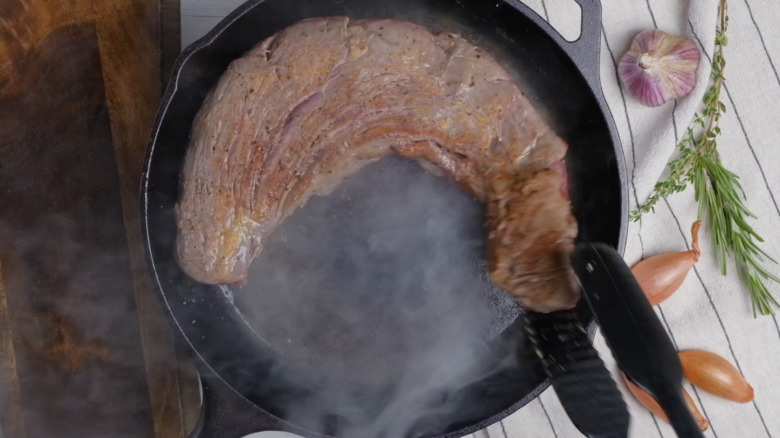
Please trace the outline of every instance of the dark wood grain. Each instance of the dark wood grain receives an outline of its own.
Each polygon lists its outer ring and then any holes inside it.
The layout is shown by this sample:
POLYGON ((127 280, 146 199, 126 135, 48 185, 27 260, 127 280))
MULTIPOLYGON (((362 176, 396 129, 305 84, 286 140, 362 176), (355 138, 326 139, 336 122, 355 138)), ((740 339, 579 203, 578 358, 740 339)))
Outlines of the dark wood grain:
POLYGON ((4 272, 4 281, 9 308, 24 318, 13 329, 22 342, 15 345, 26 432, 31 437, 50 437, 66 433, 81 437, 135 437, 152 435, 151 414, 127 247, 119 198, 117 167, 111 141, 111 129, 106 105, 97 36, 93 25, 70 25, 51 32, 29 55, 18 86, 26 91, 0 100, 0 187, 5 188, 0 193, 0 245, 26 272, 4 272), (117 394, 122 394, 122 404, 116 402, 117 394))
POLYGON ((22 438, 26 436, 20 395, 18 378, 16 370, 16 358, 14 348, 14 333, 12 329, 12 316, 9 310, 6 297, 3 278, 4 266, 0 255, 0 428, 5 436, 22 438))
POLYGON ((101 45, 101 55, 108 107, 111 118, 112 140, 117 160, 120 183, 119 188, 131 266, 150 399, 153 414, 154 434, 155 438, 178 438, 183 436, 179 383, 173 334, 161 308, 157 295, 151 284, 145 260, 141 238, 139 189, 145 149, 161 96, 162 83, 161 64, 161 8, 159 0, 93 0, 95 20, 101 45))
POLYGON ((201 390, 198 372, 193 359, 191 350, 183 340, 177 343, 177 359, 179 371, 179 385, 181 389, 181 401, 182 419, 185 436, 188 436, 194 429, 200 418, 202 405, 201 400, 201 390))
POLYGON ((161 56, 162 92, 164 93, 176 60, 181 50, 181 9, 179 0, 161 0, 160 6, 161 10, 161 56))
POLYGON ((0 258, 0 382, 0 416, 4 438, 39 437, 134 437, 183 438, 179 380, 173 336, 150 282, 145 265, 141 241, 138 194, 143 155, 163 86, 161 69, 169 69, 179 49, 178 22, 165 24, 178 10, 178 0, 0 0, 0 258))

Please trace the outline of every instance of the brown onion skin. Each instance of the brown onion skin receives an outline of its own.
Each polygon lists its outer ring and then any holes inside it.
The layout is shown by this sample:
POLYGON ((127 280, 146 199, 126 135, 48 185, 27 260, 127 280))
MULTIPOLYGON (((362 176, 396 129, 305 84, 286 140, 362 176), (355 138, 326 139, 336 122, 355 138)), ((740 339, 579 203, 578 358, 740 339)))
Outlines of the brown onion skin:
MULTIPOLYGON (((634 398, 644 407, 655 415, 668 423, 669 421, 667 416, 655 399, 648 393, 633 383, 623 374, 623 379, 634 398)), ((709 428, 708 420, 703 416, 686 390, 683 387, 683 396, 700 430, 704 431, 709 428)))
POLYGON ((698 261, 701 254, 698 242, 698 232, 701 226, 701 220, 693 224, 691 231, 692 235, 692 249, 688 251, 660 254, 643 260, 634 266, 631 270, 634 276, 652 305, 657 305, 664 301, 677 291, 693 266, 698 261))
POLYGON ((679 352, 679 356, 682 363, 685 378, 694 385, 711 394, 734 402, 747 403, 754 399, 754 389, 744 378, 735 366, 717 354, 701 350, 689 350, 679 352))

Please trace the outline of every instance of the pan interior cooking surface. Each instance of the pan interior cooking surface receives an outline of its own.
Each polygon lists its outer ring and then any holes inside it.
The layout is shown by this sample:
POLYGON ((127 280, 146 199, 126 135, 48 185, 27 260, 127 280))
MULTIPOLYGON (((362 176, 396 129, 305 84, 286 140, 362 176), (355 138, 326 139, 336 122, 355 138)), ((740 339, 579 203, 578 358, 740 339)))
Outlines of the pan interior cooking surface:
POLYGON ((314 197, 271 235, 261 255, 254 264, 246 287, 234 292, 236 304, 259 335, 277 350, 324 378, 361 379, 366 384, 395 380, 416 357, 438 346, 455 350, 493 339, 518 316, 517 306, 509 296, 489 282, 484 258, 484 207, 472 200, 453 181, 423 172, 415 162, 391 155, 349 177, 329 197, 314 197))
POLYGON ((333 411, 356 430, 346 430, 347 436, 378 436, 381 431, 393 436, 419 419, 469 407, 442 403, 442 399, 453 398, 468 384, 508 368, 505 358, 496 358, 488 344, 510 325, 518 315, 518 307, 508 295, 489 283, 484 255, 484 206, 474 201, 451 180, 426 173, 416 162, 392 155, 370 165, 343 181, 329 197, 313 197, 270 236, 260 257, 253 263, 246 287, 232 291, 236 306, 259 337, 314 380, 343 386, 322 405, 296 402, 285 417, 298 425, 333 411), (360 388, 361 397, 352 397, 348 388, 360 388))

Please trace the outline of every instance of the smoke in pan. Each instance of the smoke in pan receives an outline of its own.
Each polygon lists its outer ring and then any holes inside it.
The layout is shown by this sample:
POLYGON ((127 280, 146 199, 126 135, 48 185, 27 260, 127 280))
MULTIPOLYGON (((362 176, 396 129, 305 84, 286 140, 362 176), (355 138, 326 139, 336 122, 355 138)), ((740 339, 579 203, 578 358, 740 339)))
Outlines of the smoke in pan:
POLYGON ((295 400, 287 406, 286 419, 316 430, 328 429, 346 438, 398 438, 434 432, 464 410, 473 408, 460 400, 463 387, 501 370, 505 363, 490 359, 488 343, 517 317, 517 307, 511 299, 488 281, 484 259, 484 210, 451 181, 421 171, 416 163, 391 155, 348 178, 329 197, 315 197, 285 221, 269 239, 260 258, 254 261, 247 287, 235 291, 236 305, 256 332, 288 361, 326 387, 322 397, 295 400))

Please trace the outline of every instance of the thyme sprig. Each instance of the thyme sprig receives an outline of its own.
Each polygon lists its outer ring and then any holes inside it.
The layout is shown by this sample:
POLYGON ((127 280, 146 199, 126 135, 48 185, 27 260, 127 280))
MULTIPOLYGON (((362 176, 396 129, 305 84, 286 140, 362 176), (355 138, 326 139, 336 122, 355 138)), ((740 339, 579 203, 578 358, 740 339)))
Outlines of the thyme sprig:
POLYGON ((719 98, 725 79, 723 74, 726 62, 722 52, 728 41, 726 35, 728 21, 726 0, 720 0, 720 21, 715 40, 716 49, 712 60, 711 71, 712 84, 704 96, 704 108, 701 114, 695 113, 693 122, 678 145, 680 156, 669 163, 669 178, 655 185, 653 193, 644 205, 631 213, 630 220, 637 221, 645 213, 654 212, 654 207, 660 199, 684 191, 689 183, 694 186, 699 219, 706 217, 706 222, 711 233, 723 275, 727 274, 728 255, 733 256, 738 275, 747 283, 753 307, 753 314, 775 314, 771 305, 780 306, 766 286, 767 280, 780 283, 780 279, 766 270, 761 264, 766 261, 776 262, 755 243, 764 241, 747 222, 746 218, 757 218, 744 204, 746 196, 737 175, 725 168, 717 151, 717 138, 720 133, 719 120, 727 108, 719 98))

